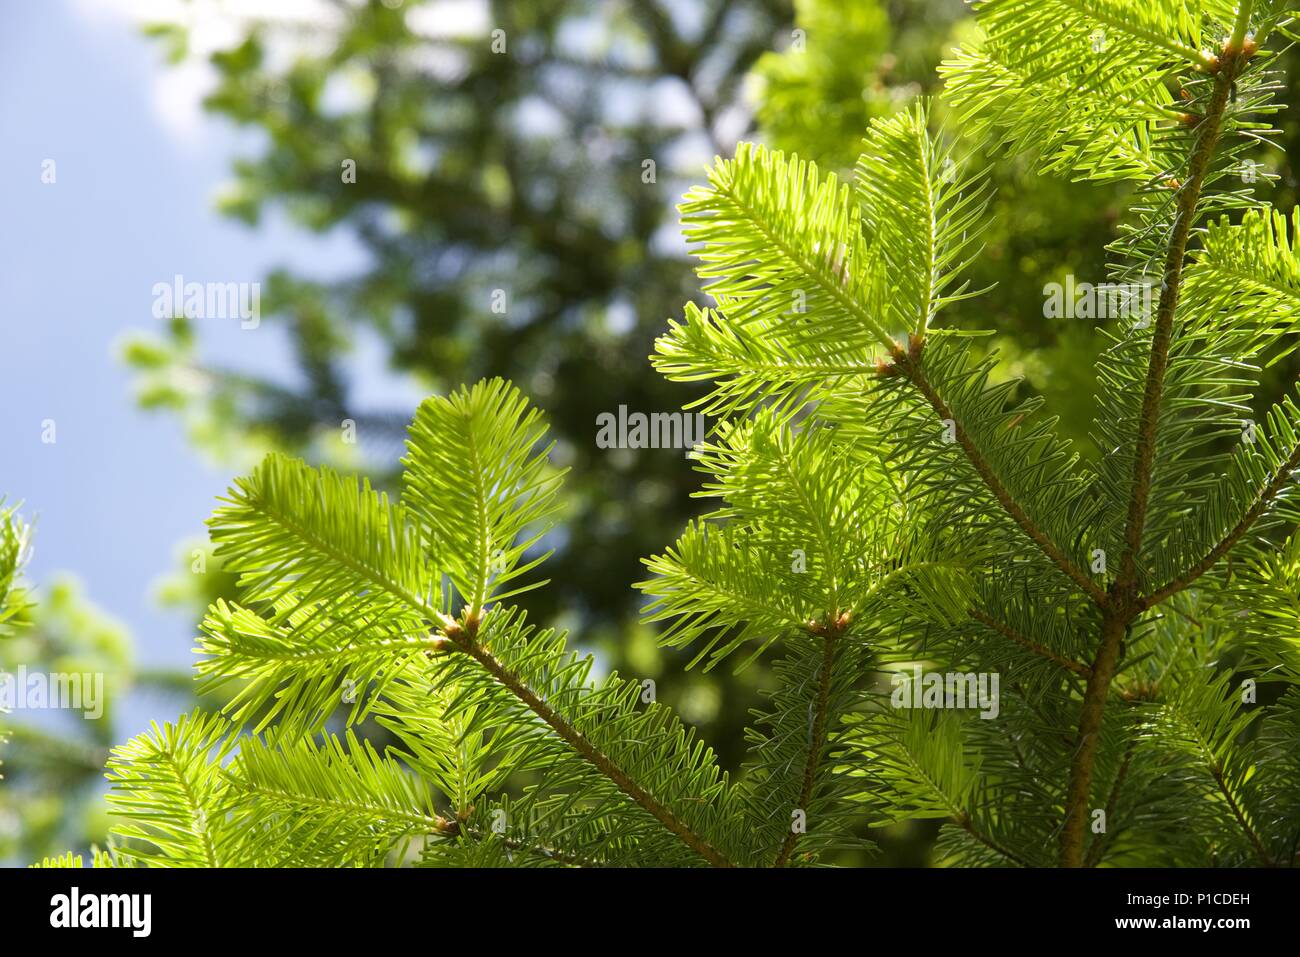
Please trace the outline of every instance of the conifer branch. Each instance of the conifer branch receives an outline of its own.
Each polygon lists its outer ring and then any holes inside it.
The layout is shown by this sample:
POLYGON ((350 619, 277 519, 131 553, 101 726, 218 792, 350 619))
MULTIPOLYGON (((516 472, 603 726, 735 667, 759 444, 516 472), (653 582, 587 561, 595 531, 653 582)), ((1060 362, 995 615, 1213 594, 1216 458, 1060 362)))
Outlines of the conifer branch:
POLYGON ((1300 466, 1300 446, 1297 446, 1285 463, 1275 474, 1240 521, 1197 563, 1176 579, 1159 588, 1143 600, 1142 609, 1149 609, 1190 586, 1204 574, 1211 570, 1248 532, 1263 515, 1300 466))
POLYGON ((1224 777, 1222 764, 1215 760, 1210 767, 1211 773, 1220 792, 1224 797, 1235 819, 1249 840, 1254 851, 1262 864, 1267 867, 1272 867, 1276 863, 1268 852, 1255 829, 1246 816, 1239 802, 1232 793, 1224 777))
POLYGON ((1024 704, 1039 720, 1044 728, 1053 730, 1053 737, 1060 741, 1060 743, 1068 747, 1073 746, 1073 738, 1063 729, 1052 727, 1057 724, 1044 710, 1040 703, 1031 695, 1027 691, 1021 683, 1011 681, 1010 686, 1021 698, 1024 704))
POLYGON ((253 510, 302 544, 305 549, 322 555, 352 573, 369 588, 385 593, 417 614, 428 615, 431 607, 426 602, 374 567, 367 564, 301 521, 299 517, 280 509, 274 501, 256 494, 248 494, 248 506, 253 510))
MULTIPOLYGON (((1199 124, 1187 178, 1178 195, 1174 227, 1169 241, 1163 273, 1163 287, 1158 306, 1137 437, 1132 486, 1125 527, 1125 548, 1115 589, 1121 608, 1133 605, 1139 558, 1150 496, 1165 375, 1172 343, 1173 325, 1181 288, 1188 243, 1195 221, 1202 190, 1220 135, 1223 117, 1234 82, 1244 63, 1236 33, 1225 49, 1205 113, 1199 124)), ((1240 8, 1248 16, 1249 0, 1240 8)))
POLYGON ((1065 807, 1065 821, 1061 836, 1061 865, 1069 867, 1082 867, 1087 806, 1105 704, 1124 635, 1145 606, 1137 591, 1138 562, 1148 510, 1164 384, 1187 247, 1233 85, 1245 62, 1242 46, 1252 0, 1246 0, 1240 9, 1237 27, 1218 62, 1214 86, 1204 115, 1199 123, 1185 183, 1179 189, 1174 226, 1165 258, 1164 283, 1159 303, 1138 428, 1133 478, 1125 526, 1123 558, 1102 623, 1101 639, 1081 708, 1076 750, 1072 758, 1065 807))
POLYGON ((1061 865, 1067 867, 1082 867, 1087 806, 1106 698, 1119 656, 1119 650, 1129 626, 1119 614, 1108 613, 1103 620, 1100 645, 1091 667, 1093 672, 1086 686, 1067 786, 1064 826, 1061 833, 1061 865))
POLYGON ((941 419, 953 420, 956 439, 984 483, 1006 512, 1047 557, 1100 607, 1106 607, 1108 599, 1105 593, 1076 565, 1066 555, 1032 519, 1000 480, 992 466, 927 377, 916 356, 897 350, 894 356, 894 364, 925 398, 941 419))
POLYGON ((262 785, 240 782, 238 787, 241 794, 254 795, 305 808, 312 808, 399 822, 408 825, 407 833, 420 835, 435 834, 445 836, 454 835, 457 831, 457 821, 438 815, 428 815, 394 808, 381 804, 360 803, 355 801, 342 801, 296 791, 289 791, 262 785))
POLYGON ((975 825, 970 815, 964 812, 953 815, 952 820, 978 842, 999 854, 1018 866, 1029 868, 1035 865, 981 832, 975 825))
MULTIPOLYGON (((1248 139, 1263 140, 1275 81, 1247 67, 1264 32, 1295 22, 1278 4, 1188 4, 1180 0, 979 0, 982 39, 951 68, 965 132, 997 128, 1016 152, 1040 152, 1043 169, 1097 182, 1142 181, 1118 274, 1161 272, 1154 328, 1119 337, 1100 365, 1099 463, 1086 465, 1050 420, 1020 425, 1037 411, 978 349, 926 347, 929 323, 947 305, 973 296, 964 278, 988 212, 987 170, 962 180, 925 104, 871 124, 852 189, 807 160, 744 143, 686 198, 681 215, 717 309, 690 307, 657 348, 669 378, 716 383, 705 404, 722 420, 698 453, 707 496, 722 501, 649 566, 647 621, 673 620, 660 642, 679 647, 700 641, 711 667, 740 647, 785 645, 745 739, 753 746, 738 780, 644 683, 614 675, 592 680, 594 661, 502 600, 529 589, 559 500, 541 413, 500 379, 423 403, 410 430, 400 502, 360 481, 275 455, 237 485, 210 524, 226 571, 238 578, 239 604, 217 600, 203 625, 201 676, 241 685, 221 716, 195 713, 112 752, 113 861, 151 866, 386 865, 421 850, 422 864, 792 866, 862 844, 859 824, 936 819, 943 864, 1094 867, 1121 862, 1295 864, 1300 692, 1244 708, 1235 693, 1242 675, 1295 677, 1284 642, 1295 630, 1300 530, 1282 555, 1215 569, 1297 514, 1291 497, 1300 469, 1300 405, 1284 400, 1249 447, 1225 448, 1261 357, 1292 348, 1300 283, 1300 229, 1275 210, 1197 229, 1215 214, 1255 206, 1245 190, 1213 190, 1248 139), (862 687, 878 655, 967 666, 909 702, 862 687), (348 729, 370 716, 400 741, 380 752, 350 731, 317 737, 349 703, 348 729), (1253 615, 1238 622, 1205 582, 1256 583, 1253 615), (1000 711, 983 678, 1002 667, 1015 700, 1000 711), (1084 553, 1094 539, 1111 551, 1111 578, 1084 553), (881 352, 877 376, 836 388, 881 352), (1087 818, 1104 813, 1112 827, 1090 835, 1087 818), (1230 32, 1217 55, 1198 49, 1230 32), (499 830, 504 813, 530 825, 499 830)), ((0 507, 0 638, 17 609, 13 578, 23 542, 0 507)))
POLYGON ((591 869, 605 867, 601 862, 555 847, 501 835, 487 835, 480 829, 471 827, 455 820, 446 821, 447 829, 441 833, 451 836, 464 833, 479 841, 490 839, 497 839, 509 850, 530 854, 571 867, 591 869))
MULTIPOLYGON (((1132 738, 1126 748, 1111 788, 1105 807, 1105 818, 1108 829, 1115 814, 1120 793, 1128 774, 1138 739, 1132 738)), ((1108 843, 1109 830, 1102 834, 1089 847, 1085 866, 1089 868, 1097 867, 1108 843)))
POLYGON ((1089 666, 1065 657, 1023 635, 979 609, 971 609, 970 613, 972 617, 1004 637, 1063 668, 1086 678, 1090 677, 1091 673, 1089 666))
POLYGON ((196 794, 187 773, 187 769, 177 758, 176 754, 169 750, 161 750, 158 754, 171 769, 180 792, 183 796, 185 811, 188 817, 189 829, 199 840, 205 866, 209 868, 216 868, 222 866, 215 843, 207 826, 207 815, 203 803, 196 794))
MULTIPOLYGON (((805 765, 798 807, 806 810, 812 800, 818 768, 825 748, 827 716, 835 658, 836 643, 843 630, 840 623, 844 618, 839 618, 829 627, 819 629, 823 636, 822 659, 818 676, 818 688, 813 707, 813 718, 811 739, 805 765)), ((792 828, 786 835, 773 866, 779 868, 786 865, 800 836, 792 828)))
POLYGON ((446 616, 440 616, 446 637, 481 666, 495 680, 515 696, 602 774, 690 848, 715 867, 733 867, 733 863, 706 839, 696 833, 666 806, 649 793, 584 735, 506 667, 477 640, 477 620, 470 618, 463 623, 446 620, 446 616))

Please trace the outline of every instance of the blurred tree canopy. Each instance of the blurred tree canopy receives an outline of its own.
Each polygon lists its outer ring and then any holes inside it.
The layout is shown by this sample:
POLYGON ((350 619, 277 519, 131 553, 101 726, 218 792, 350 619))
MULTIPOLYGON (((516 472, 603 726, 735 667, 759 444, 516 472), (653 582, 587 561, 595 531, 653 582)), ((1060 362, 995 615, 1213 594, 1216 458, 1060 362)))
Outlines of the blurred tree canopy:
MULTIPOLYGON (((714 156, 754 129, 745 87, 753 61, 790 36, 791 9, 776 0, 697 3, 498 2, 467 16, 465 3, 427 2, 338 4, 338 16, 303 33, 273 16, 246 23, 243 42, 212 57, 220 82, 206 102, 211 111, 264 134, 261 154, 238 161, 222 209, 253 226, 273 207, 311 231, 348 230, 367 252, 352 274, 328 280, 276 271, 263 282, 263 313, 292 337, 299 374, 272 380, 204 363, 200 330, 178 318, 162 336, 141 337, 127 345, 126 357, 138 369, 142 404, 179 410, 198 445, 220 455, 250 444, 334 460, 350 452, 336 438, 345 419, 356 423, 358 442, 378 480, 396 466, 410 409, 360 409, 352 396, 345 358, 362 330, 379 334, 393 369, 410 374, 431 393, 494 374, 513 378, 546 410, 571 473, 570 514, 551 569, 555 585, 532 600, 534 614, 574 626, 581 641, 601 646, 612 665, 649 678, 660 674, 660 657, 651 632, 635 624, 640 561, 674 536, 698 483, 682 451, 597 448, 596 416, 623 407, 644 413, 677 411, 692 395, 654 375, 646 358, 669 313, 697 290, 677 225, 674 203, 714 156)), ((702 723, 722 717, 713 683, 689 678, 664 694, 702 723)), ((175 24, 150 27, 175 61, 188 56, 188 34, 175 24)), ((741 707, 731 739, 738 754, 741 707)))

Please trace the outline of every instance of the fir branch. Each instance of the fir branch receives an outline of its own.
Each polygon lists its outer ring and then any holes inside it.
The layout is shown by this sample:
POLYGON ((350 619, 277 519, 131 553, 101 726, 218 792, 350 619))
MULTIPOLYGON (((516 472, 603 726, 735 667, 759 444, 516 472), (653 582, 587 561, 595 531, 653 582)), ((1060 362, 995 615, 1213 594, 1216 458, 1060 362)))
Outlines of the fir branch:
POLYGON ((1092 674, 1085 689, 1067 787, 1064 824, 1061 834, 1061 865, 1068 867, 1082 867, 1084 834, 1093 767, 1095 762, 1106 698, 1118 659, 1121 645, 1129 625, 1117 614, 1108 614, 1104 620, 1097 654, 1092 663, 1092 674))
POLYGON ((1198 667, 1177 671, 1171 677, 1173 687, 1154 731, 1161 736, 1161 744, 1182 749, 1198 767, 1208 773, 1216 791, 1223 799, 1231 815, 1231 823, 1244 835, 1255 858, 1266 867, 1275 863, 1243 803, 1248 796, 1245 786, 1260 768, 1258 752, 1238 750, 1239 741, 1264 712, 1257 709, 1245 709, 1236 704, 1228 690, 1230 674, 1224 673, 1208 680, 1203 677, 1205 666, 1200 662, 1198 667))
POLYGON ((23 621, 30 605, 20 581, 20 570, 29 553, 28 542, 28 529, 18 518, 15 508, 5 507, 4 500, 0 497, 0 639, 9 637, 23 621))
POLYGON ((732 867, 733 863, 707 840, 693 831, 664 804, 660 802, 598 748, 584 735, 491 654, 477 639, 477 621, 471 620, 464 622, 444 622, 444 635, 475 661, 502 686, 508 690, 602 774, 695 852, 715 867, 732 867))
POLYGON ((1189 237, 1195 221, 1202 188, 1218 141, 1224 112, 1236 76, 1244 64, 1241 53, 1225 52, 1205 115, 1198 125, 1198 134, 1186 181, 1179 190, 1175 225, 1169 241, 1163 273, 1164 281, 1158 307, 1136 443, 1135 461, 1124 536, 1125 547, 1115 591, 1123 614, 1130 614, 1136 597, 1130 592, 1136 585, 1138 556, 1140 552, 1151 489, 1151 479, 1156 450, 1162 396, 1189 237))
POLYGON ((131 842, 123 851, 131 860, 158 866, 213 868, 241 863, 233 849, 239 830, 239 823, 225 814, 227 782, 219 761, 232 745, 232 739, 224 737, 229 725, 218 717, 195 712, 181 717, 175 724, 157 725, 113 750, 106 769, 110 785, 109 806, 115 825, 109 837, 131 842))
POLYGON ((470 827, 454 820, 448 822, 447 835, 465 834, 477 841, 483 841, 492 837, 500 840, 503 846, 511 850, 535 855, 543 860, 577 868, 601 868, 605 866, 602 862, 565 850, 503 835, 487 835, 480 829, 470 827))
MULTIPOLYGON (((1300 705, 1295 689, 1257 706, 1237 694, 1239 675, 1293 682, 1299 532, 1282 557, 1250 548, 1278 524, 1299 522, 1300 408, 1288 398, 1233 452, 1227 445, 1265 352, 1293 350, 1300 261, 1282 215, 1261 209, 1197 233, 1210 214, 1251 207, 1244 191, 1215 192, 1230 159, 1268 133, 1249 117, 1274 110, 1267 70, 1246 69, 1260 38, 1282 18, 1281 5, 1173 0, 979 0, 985 38, 952 65, 953 93, 969 133, 1000 126, 1016 151, 1040 149, 1044 167, 1099 182, 1141 180, 1120 274, 1162 274, 1154 331, 1119 336, 1099 367, 1101 464, 1088 469, 1049 419, 1020 424, 1041 407, 960 339, 929 333, 938 310, 963 298, 988 195, 983 175, 952 179, 951 144, 931 134, 924 104, 872 123, 852 191, 806 162, 745 143, 681 207, 717 309, 692 307, 659 343, 657 364, 671 379, 714 381, 704 405, 725 418, 698 452, 705 496, 722 500, 650 566, 648 621, 675 618, 662 643, 705 641, 713 664, 741 645, 786 646, 746 734, 751 754, 735 786, 705 743, 633 679, 591 676, 593 662, 501 601, 527 589, 559 500, 542 418, 510 384, 496 379, 423 404, 411 428, 400 504, 352 479, 273 456, 237 486, 211 524, 242 604, 216 602, 204 624, 199 671, 211 686, 235 682, 234 721, 194 714, 114 751, 109 765, 117 849, 102 862, 170 866, 405 864, 414 845, 422 865, 789 865, 862 844, 858 825, 935 818, 943 863, 1088 866, 1136 861, 1292 863, 1300 705), (973 667, 919 706, 860 687, 877 666, 924 660, 973 667), (349 729, 370 714, 399 740, 380 753, 353 733, 316 738, 345 701, 349 729), (974 693, 983 719, 1000 714, 981 677, 1002 672, 1015 694, 999 725, 957 711, 974 693), (1085 818, 1097 802, 1119 826, 1089 840, 1085 818), (275 727, 265 740, 229 734, 254 714, 275 727), (1082 557, 1094 543, 1118 558, 1107 577, 1082 557), (1079 56, 1099 25, 1119 41, 1079 56), (1245 573, 1210 574, 1246 551, 1245 573), (1199 47, 1232 31, 1217 57, 1199 47), (937 442, 934 414, 957 427, 937 442)), ((24 538, 0 507, 0 633, 24 538)))
POLYGON ((1218 789, 1225 799, 1234 818, 1247 837, 1260 862, 1267 867, 1275 866, 1275 862, 1270 856, 1259 835, 1246 816, 1240 803, 1230 789, 1225 778, 1222 763, 1215 761, 1211 763, 1210 770, 1218 789))
POLYGON ((543 417, 512 384, 497 378, 458 390, 445 399, 422 403, 410 428, 403 480, 403 504, 422 526, 426 545, 472 614, 479 615, 488 606, 545 583, 540 581, 509 588, 512 582, 538 566, 548 555, 531 555, 557 508, 556 495, 563 471, 549 468, 548 455, 554 442, 547 444, 543 417))
POLYGON ((1185 183, 1180 188, 1175 222, 1166 256, 1163 287, 1157 313, 1136 444, 1135 463, 1124 534, 1125 545, 1120 568, 1102 624, 1100 643, 1081 707, 1076 751, 1071 761, 1061 841, 1061 865, 1069 867, 1082 867, 1087 806, 1105 704, 1124 636, 1144 605, 1137 591, 1138 560, 1147 515, 1165 375, 1189 237, 1195 221, 1201 193, 1220 134, 1223 117, 1235 79, 1247 62, 1241 47, 1252 1, 1245 0, 1241 7, 1238 25, 1218 62, 1214 90, 1200 124, 1185 183))
MULTIPOLYGON (((1108 828, 1115 815, 1120 794, 1126 779, 1137 746, 1137 738, 1133 737, 1130 741, 1125 751, 1105 805, 1105 818, 1108 828)), ((1109 829, 1089 846, 1085 867, 1095 868, 1100 861, 1107 845, 1110 832, 1109 829)))
POLYGON ((977 828, 969 814, 962 812, 953 815, 952 821, 978 842, 999 854, 1011 862, 1021 867, 1032 868, 1033 864, 1010 849, 989 837, 977 828))
POLYGON ((445 835, 455 833, 456 822, 441 815, 428 815, 399 810, 377 803, 361 800, 349 802, 283 788, 241 783, 238 788, 241 795, 253 795, 275 802, 307 810, 370 817, 404 824, 409 833, 418 835, 437 834, 445 835))
POLYGON ((956 440, 987 487, 1006 512, 1047 557, 1100 607, 1108 605, 1107 595, 1076 565, 1065 554, 1031 518, 1010 493, 986 458, 929 380, 916 356, 900 351, 895 352, 894 364, 925 398, 941 419, 953 421, 956 440))
MULTIPOLYGON (((819 765, 822 760, 826 744, 827 715, 835 660, 836 644, 842 632, 844 619, 837 617, 835 623, 823 629, 822 660, 819 670, 817 692, 813 705, 812 734, 807 753, 798 807, 805 809, 811 804, 819 765)), ((786 835, 773 866, 779 868, 785 866, 794 850, 799 836, 792 827, 786 835)))
POLYGON ((1192 585, 1203 575, 1211 570, 1250 530, 1268 510, 1270 505, 1289 482, 1300 464, 1300 445, 1297 446, 1285 464, 1279 468, 1242 518, 1209 552, 1205 557, 1176 579, 1159 588, 1142 600, 1141 606, 1143 610, 1151 608, 1192 585))
POLYGON ((1067 670, 1086 678, 1091 676, 1091 668, 1084 664, 1065 657, 1017 632, 1004 623, 996 619, 979 609, 972 609, 970 613, 972 617, 1004 637, 1067 670))
POLYGON ((1103 26, 1120 35, 1126 41, 1113 44, 1117 49, 1110 55, 1117 69, 1150 64, 1154 54, 1205 71, 1214 69, 1217 59, 1176 34, 1185 31, 1184 4, 1178 0, 1165 0, 1136 4, 1115 0, 983 0, 979 7, 981 22, 1006 44, 1019 39, 1024 49, 1018 53, 1047 77, 1059 66, 1053 58, 1068 58, 1072 53, 1068 41, 1096 26, 1103 26), (1059 24, 1060 36, 1037 36, 1038 24, 1049 15, 1059 24))

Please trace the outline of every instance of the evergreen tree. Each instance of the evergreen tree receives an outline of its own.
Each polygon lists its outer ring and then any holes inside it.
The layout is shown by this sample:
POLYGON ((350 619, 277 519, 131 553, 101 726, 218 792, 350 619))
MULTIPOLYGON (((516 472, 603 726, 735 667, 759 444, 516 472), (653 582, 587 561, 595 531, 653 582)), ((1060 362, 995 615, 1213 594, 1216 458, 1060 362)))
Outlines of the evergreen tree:
POLYGON ((593 672, 558 633, 532 625, 513 602, 537 581, 559 496, 541 418, 510 384, 494 379, 424 403, 410 428, 400 501, 332 471, 274 455, 234 487, 210 524, 226 568, 239 576, 240 602, 217 602, 204 622, 199 673, 205 687, 236 689, 223 716, 194 713, 118 748, 108 768, 119 825, 101 863, 183 866, 416 863, 775 866, 833 861, 874 823, 938 818, 944 860, 962 865, 1288 865, 1300 847, 1300 617, 1293 598, 1300 565, 1293 473, 1300 460, 1300 407, 1284 399, 1261 424, 1241 421, 1258 368, 1292 348, 1300 299, 1300 216, 1287 219, 1229 183, 1274 108, 1271 40, 1291 37, 1282 3, 1155 0, 988 0, 976 6, 983 35, 944 68, 964 128, 1037 155, 1043 172, 1135 183, 1132 214, 1111 250, 1115 282, 1156 287, 1153 309, 1110 324, 1111 346, 1099 360, 1095 460, 1081 458, 1040 411, 937 320, 950 303, 979 294, 967 282, 989 194, 982 172, 965 169, 961 144, 933 133, 924 103, 871 124, 851 186, 795 157, 743 143, 681 207, 714 307, 689 306, 658 343, 654 364, 669 378, 711 384, 701 408, 720 420, 696 459, 718 504, 649 566, 647 617, 709 669, 735 654, 778 650, 777 685, 751 724, 749 760, 734 778, 642 681, 593 672), (361 733, 371 720, 399 741, 381 754, 361 733), (917 668, 945 680, 899 681, 917 668))

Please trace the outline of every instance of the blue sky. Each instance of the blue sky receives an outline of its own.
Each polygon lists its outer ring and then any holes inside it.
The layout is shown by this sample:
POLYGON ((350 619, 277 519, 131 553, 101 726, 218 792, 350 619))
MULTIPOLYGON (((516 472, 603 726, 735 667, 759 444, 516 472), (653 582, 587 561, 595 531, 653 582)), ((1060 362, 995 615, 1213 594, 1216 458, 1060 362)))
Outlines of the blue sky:
MULTIPOLYGON (((115 346, 126 332, 151 327, 152 286, 179 273, 198 281, 254 282, 280 264, 317 276, 347 272, 358 254, 347 236, 312 237, 274 220, 253 231, 217 216, 211 199, 228 177, 230 159, 257 144, 197 110, 194 74, 172 74, 119 4, 82 0, 5 4, 0 20, 0 123, 7 149, 0 151, 0 300, 4 308, 0 341, 0 496, 23 503, 23 514, 36 521, 36 545, 28 576, 38 587, 64 571, 79 577, 90 599, 129 626, 145 663, 188 666, 192 658, 192 624, 184 615, 159 610, 151 593, 158 576, 175 568, 177 542, 202 533, 202 522, 232 475, 204 463, 188 446, 178 421, 134 408, 128 374, 115 357, 115 346), (42 184, 42 163, 55 160, 57 182, 42 184), (42 443, 44 421, 55 420, 57 442, 42 443)), ((273 323, 243 331, 236 320, 199 320, 204 355, 225 364, 293 374, 288 352, 273 323)), ((362 349, 354 373, 363 400, 413 402, 413 389, 385 374, 377 348, 362 349)), ((137 702, 125 709, 126 735, 146 725, 157 705, 137 702)))

